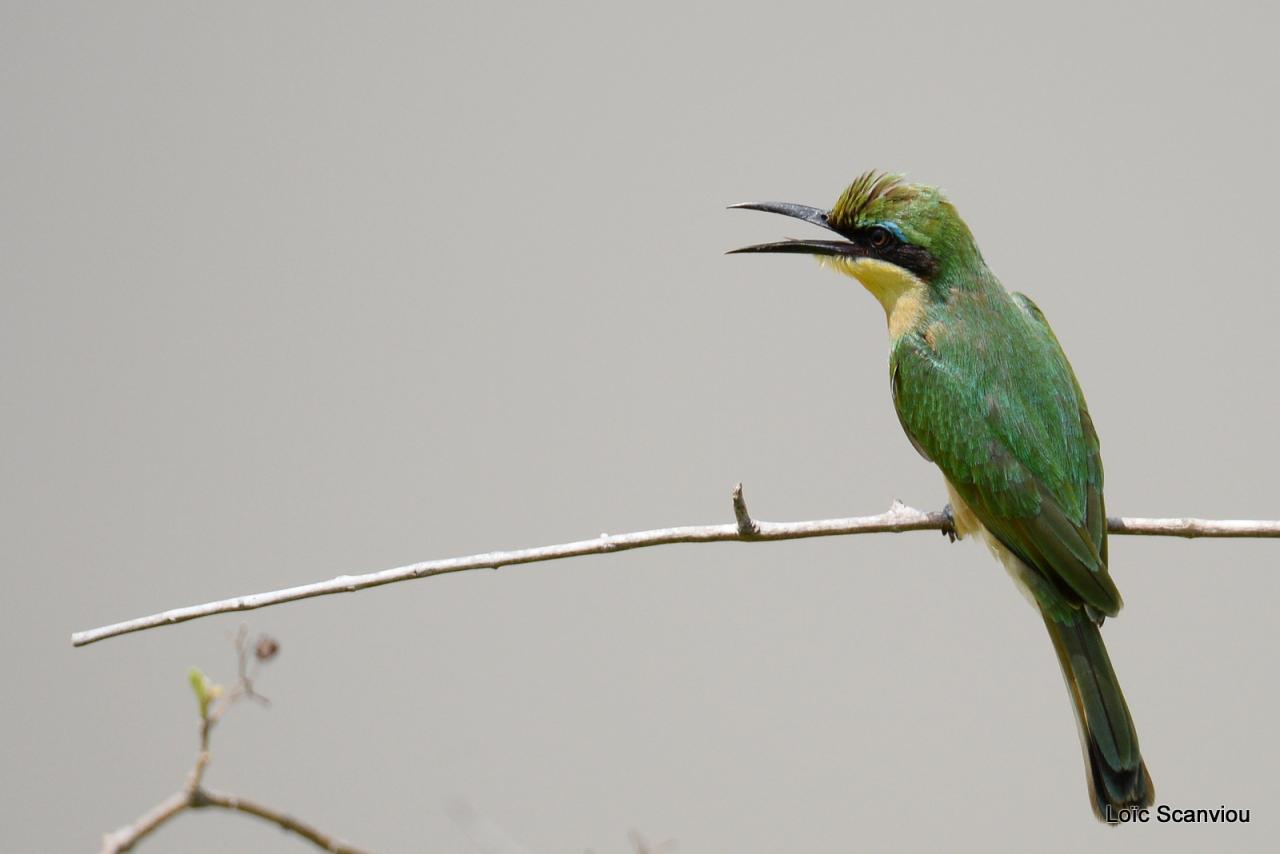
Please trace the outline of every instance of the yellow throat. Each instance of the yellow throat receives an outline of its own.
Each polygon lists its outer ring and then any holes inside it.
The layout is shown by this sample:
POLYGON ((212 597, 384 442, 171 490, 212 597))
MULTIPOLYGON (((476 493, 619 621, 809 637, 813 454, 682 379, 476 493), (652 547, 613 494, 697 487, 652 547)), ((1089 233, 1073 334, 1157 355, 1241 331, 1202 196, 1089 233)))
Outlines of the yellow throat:
POLYGON ((908 270, 887 262, 870 258, 852 258, 844 256, 816 256, 822 265, 857 279, 881 304, 885 311, 890 339, 894 340, 914 328, 923 319, 925 311, 926 286, 924 282, 908 270))

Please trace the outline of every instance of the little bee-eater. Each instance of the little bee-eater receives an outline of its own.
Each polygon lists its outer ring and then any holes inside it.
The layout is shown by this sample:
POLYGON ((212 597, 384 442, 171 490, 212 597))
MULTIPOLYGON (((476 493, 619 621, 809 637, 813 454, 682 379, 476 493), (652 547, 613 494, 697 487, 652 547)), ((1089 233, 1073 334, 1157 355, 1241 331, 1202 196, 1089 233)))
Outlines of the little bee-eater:
POLYGON ((1114 822, 1124 809, 1151 804, 1154 786, 1142 758, 1134 724, 1099 631, 1104 618, 1118 614, 1123 602, 1108 570, 1107 532, 1099 442, 1079 383, 1043 313, 1026 295, 1007 292, 986 264, 967 225, 937 187, 905 183, 899 176, 868 172, 848 187, 829 211, 788 203, 741 204, 736 207, 781 214, 833 231, 839 240, 789 240, 746 247, 735 252, 804 253, 859 281, 885 308, 890 342, 889 375, 893 402, 906 435, 920 454, 943 470, 957 536, 979 534, 1041 615, 1052 639, 1077 717, 1095 814, 1114 822))

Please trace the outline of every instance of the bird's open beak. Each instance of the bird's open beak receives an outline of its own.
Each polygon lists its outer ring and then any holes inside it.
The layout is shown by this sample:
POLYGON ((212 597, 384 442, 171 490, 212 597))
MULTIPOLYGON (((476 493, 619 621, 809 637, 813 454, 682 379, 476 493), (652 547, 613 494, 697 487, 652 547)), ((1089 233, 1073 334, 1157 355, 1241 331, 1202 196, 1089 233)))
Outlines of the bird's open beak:
MULTIPOLYGON (((863 253, 860 247, 848 241, 790 239, 782 241, 753 245, 729 251, 725 254, 752 253, 793 253, 830 256, 861 257, 863 253)), ((830 224, 827 212, 820 209, 796 204, 775 202, 730 204, 730 209, 748 209, 780 214, 801 220, 839 234, 842 234, 830 224)))

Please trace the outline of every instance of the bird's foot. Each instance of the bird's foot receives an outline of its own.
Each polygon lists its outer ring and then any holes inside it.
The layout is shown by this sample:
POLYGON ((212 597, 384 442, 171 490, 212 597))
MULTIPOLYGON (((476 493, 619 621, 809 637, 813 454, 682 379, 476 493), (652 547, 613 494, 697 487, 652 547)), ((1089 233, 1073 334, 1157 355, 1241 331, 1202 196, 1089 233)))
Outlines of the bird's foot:
POLYGON ((950 503, 944 506, 942 513, 945 520, 940 532, 945 536, 953 543, 957 541, 958 537, 955 526, 955 517, 953 509, 950 503))

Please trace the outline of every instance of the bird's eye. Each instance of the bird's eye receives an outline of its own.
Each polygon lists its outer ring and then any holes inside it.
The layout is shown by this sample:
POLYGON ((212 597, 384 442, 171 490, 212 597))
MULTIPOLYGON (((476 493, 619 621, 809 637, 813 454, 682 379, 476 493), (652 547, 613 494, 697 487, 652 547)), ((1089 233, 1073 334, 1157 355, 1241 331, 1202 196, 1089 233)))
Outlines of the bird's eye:
POLYGON ((867 237, 867 241, 869 246, 875 249, 883 249, 890 245, 893 240, 893 236, 886 228, 879 226, 874 226, 868 230, 867 237))

